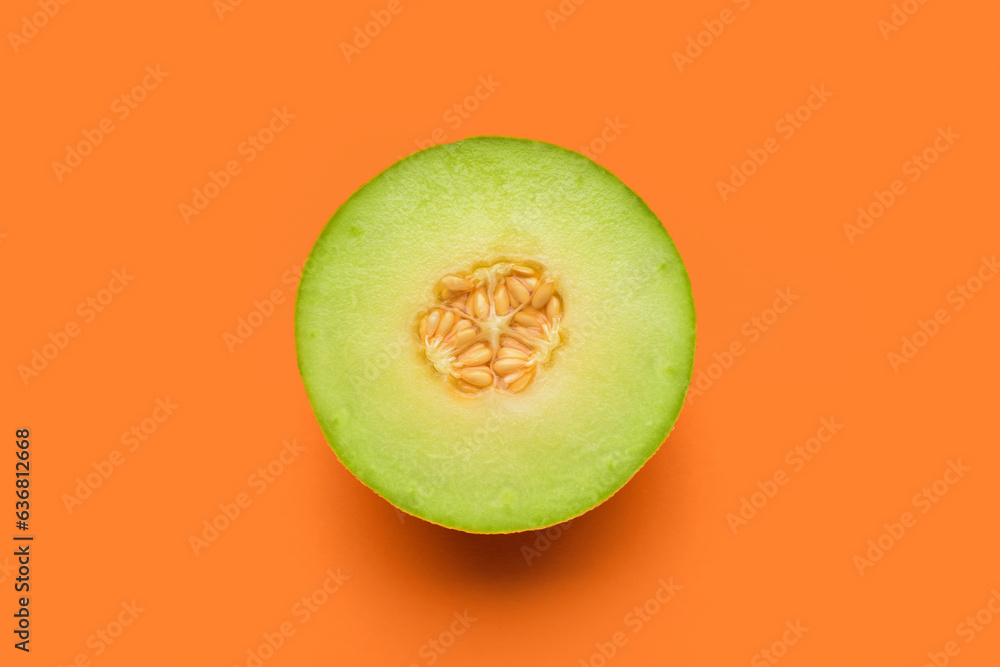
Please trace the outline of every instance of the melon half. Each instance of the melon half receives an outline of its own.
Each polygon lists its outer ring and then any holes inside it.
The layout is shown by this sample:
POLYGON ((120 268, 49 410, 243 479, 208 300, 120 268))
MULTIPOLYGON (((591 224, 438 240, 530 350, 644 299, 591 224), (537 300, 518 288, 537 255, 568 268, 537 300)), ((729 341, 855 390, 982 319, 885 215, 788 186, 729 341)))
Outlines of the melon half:
POLYGON ((295 330, 299 369, 311 404, 326 439, 344 466, 367 486, 401 510, 436 524, 473 533, 502 533, 538 529, 571 519, 602 503, 624 485, 655 452, 675 424, 691 379, 695 342, 695 312, 689 279, 674 243, 652 210, 617 177, 581 154, 541 141, 500 137, 479 137, 425 149, 401 160, 360 188, 336 211, 316 241, 303 272, 296 303, 295 330))

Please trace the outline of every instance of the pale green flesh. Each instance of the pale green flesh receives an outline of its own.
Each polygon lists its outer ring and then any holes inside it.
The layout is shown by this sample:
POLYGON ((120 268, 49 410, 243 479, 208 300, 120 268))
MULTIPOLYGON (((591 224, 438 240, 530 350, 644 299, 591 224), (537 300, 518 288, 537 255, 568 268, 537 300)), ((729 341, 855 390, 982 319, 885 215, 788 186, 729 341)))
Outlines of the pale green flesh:
POLYGON ((495 137, 479 137, 422 151, 400 161, 356 192, 333 216, 314 247, 302 276, 296 308, 296 333, 299 367, 311 402, 325 436, 344 465, 364 483, 404 511, 439 524, 471 532, 512 532, 549 526, 581 514, 615 493, 653 454, 673 426, 690 380, 695 344, 695 314, 688 277, 676 249, 660 222, 642 201, 617 178, 582 155, 542 142, 495 137), (459 397, 425 359, 416 332, 416 317, 433 302, 433 285, 446 273, 511 260, 536 260, 553 273, 564 300, 563 341, 526 391, 517 395, 492 391, 475 398, 459 397))

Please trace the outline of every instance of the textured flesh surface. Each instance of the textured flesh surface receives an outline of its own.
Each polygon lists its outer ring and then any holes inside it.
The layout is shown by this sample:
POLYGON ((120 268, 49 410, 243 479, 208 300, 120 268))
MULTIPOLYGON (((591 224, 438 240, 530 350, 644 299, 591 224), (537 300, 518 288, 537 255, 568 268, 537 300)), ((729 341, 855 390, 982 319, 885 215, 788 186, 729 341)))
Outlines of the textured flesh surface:
POLYGON ((609 172, 580 154, 543 142, 497 137, 480 137, 423 150, 400 161, 358 190, 334 215, 315 244, 304 271, 296 306, 296 335, 299 366, 311 404, 328 441, 343 464, 366 485, 404 511, 438 524, 471 532, 494 533, 538 529, 579 515, 610 497, 647 461, 668 434, 681 408, 691 376, 695 341, 695 313, 687 273, 667 232, 642 200, 609 172), (414 318, 425 308, 440 277, 458 268, 529 259, 539 262, 556 275, 564 298, 563 341, 531 387, 522 394, 488 393, 474 397, 457 396, 423 357, 414 318))

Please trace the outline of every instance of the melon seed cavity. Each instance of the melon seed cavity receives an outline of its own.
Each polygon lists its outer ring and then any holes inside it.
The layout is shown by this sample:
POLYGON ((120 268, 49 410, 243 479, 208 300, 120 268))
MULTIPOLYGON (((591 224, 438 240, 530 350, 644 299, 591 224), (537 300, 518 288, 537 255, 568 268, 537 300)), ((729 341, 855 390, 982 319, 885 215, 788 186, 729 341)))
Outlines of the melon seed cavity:
POLYGON ((534 267, 524 264, 498 263, 470 271, 450 273, 441 278, 435 289, 435 304, 419 317, 418 334, 427 359, 438 373, 458 392, 465 395, 477 395, 491 389, 513 393, 524 391, 533 381, 540 366, 548 360, 551 353, 560 343, 559 325, 563 312, 563 302, 553 279, 541 266, 534 267))

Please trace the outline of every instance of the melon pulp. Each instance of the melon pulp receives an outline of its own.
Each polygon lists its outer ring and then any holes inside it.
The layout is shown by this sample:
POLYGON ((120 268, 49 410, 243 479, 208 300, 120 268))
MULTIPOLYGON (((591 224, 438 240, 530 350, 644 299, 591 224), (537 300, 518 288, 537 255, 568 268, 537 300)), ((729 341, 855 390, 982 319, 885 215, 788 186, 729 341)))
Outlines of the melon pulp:
MULTIPOLYGON (((315 243, 303 272, 296 303, 295 330, 299 369, 320 427, 340 461, 360 480, 399 509, 437 524, 474 533, 504 533, 542 528, 578 516, 612 496, 651 457, 675 424, 691 378, 695 341, 695 313, 689 280, 681 259, 663 225, 641 199, 611 173, 578 153, 545 142, 501 137, 478 137, 426 149, 400 160, 355 192, 334 214, 315 243), (516 266, 532 267, 558 290, 561 308, 548 323, 558 328, 543 359, 538 357, 531 383, 515 391, 496 374, 489 386, 475 387, 455 376, 444 355, 431 358, 421 318, 442 305, 441 283, 445 276, 488 277, 499 271, 495 289, 516 266)), ((516 335, 517 322, 501 322, 490 290, 490 315, 472 322, 494 354, 499 337, 516 335)), ((443 295, 471 303, 473 293, 443 295)))

